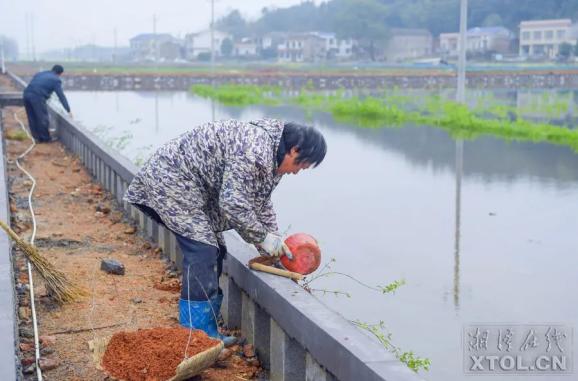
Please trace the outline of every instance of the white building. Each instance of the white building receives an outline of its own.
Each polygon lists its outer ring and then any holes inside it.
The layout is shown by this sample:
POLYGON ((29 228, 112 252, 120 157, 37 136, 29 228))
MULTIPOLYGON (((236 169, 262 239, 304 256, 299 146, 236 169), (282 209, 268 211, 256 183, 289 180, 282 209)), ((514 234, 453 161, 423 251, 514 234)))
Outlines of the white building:
POLYGON ((343 60, 352 59, 354 52, 355 40, 349 39, 338 39, 335 34, 331 33, 315 32, 307 32, 303 33, 287 34, 284 39, 278 46, 278 60, 284 62, 315 62, 334 59, 343 60))
POLYGON ((322 39, 324 43, 323 47, 326 59, 334 59, 345 60, 350 59, 353 55, 354 44, 355 44, 353 39, 338 39, 335 33, 311 32, 310 34, 318 37, 322 39))
POLYGON ((259 52, 259 46, 258 42, 253 39, 249 38, 242 38, 242 39, 234 43, 234 47, 233 56, 240 58, 254 58, 258 56, 259 52))
POLYGON ((140 34, 130 39, 130 54, 133 60, 138 61, 173 61, 180 58, 181 48, 180 41, 169 34, 164 33, 160 34, 147 33, 145 34, 140 34))
POLYGON ((325 48, 326 44, 326 40, 313 33, 295 33, 287 36, 284 42, 281 43, 278 47, 278 60, 281 62, 316 62, 326 60, 326 52, 325 48))
POLYGON ((539 56, 553 58, 558 54, 560 45, 563 43, 575 44, 577 40, 576 26, 572 24, 571 19, 556 19, 554 20, 546 20, 524 21, 520 22, 520 37, 519 54, 523 56, 539 56))
POLYGON ((393 62, 401 62, 410 59, 420 58, 429 56, 432 54, 433 46, 433 38, 430 32, 425 29, 416 29, 394 28, 390 31, 391 35, 384 47, 384 54, 386 61, 393 62))
POLYGON ((352 59, 354 55, 355 48, 357 44, 356 40, 350 38, 346 39, 340 39, 338 42, 338 46, 337 51, 334 57, 340 60, 345 60, 352 59))
MULTIPOLYGON (((188 34, 185 37, 185 58, 189 60, 195 60, 199 58, 199 54, 204 53, 211 54, 211 31, 208 29, 200 32, 188 34)), ((223 41, 228 38, 232 39, 232 37, 227 33, 215 30, 214 33, 214 41, 215 57, 222 57, 221 46, 223 41)))
MULTIPOLYGON (((476 53, 481 54, 489 52, 502 53, 507 53, 510 51, 513 38, 513 33, 504 27, 475 27, 467 31, 466 40, 466 51, 469 53, 476 53)), ((440 36, 440 53, 449 56, 457 56, 459 52, 459 33, 442 33, 440 36)))

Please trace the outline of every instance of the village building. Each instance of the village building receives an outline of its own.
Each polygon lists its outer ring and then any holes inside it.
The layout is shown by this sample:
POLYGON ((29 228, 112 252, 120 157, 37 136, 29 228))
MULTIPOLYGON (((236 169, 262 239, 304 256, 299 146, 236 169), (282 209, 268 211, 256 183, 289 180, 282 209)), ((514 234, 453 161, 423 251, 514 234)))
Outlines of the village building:
POLYGON ((559 52, 560 45, 564 43, 576 44, 578 34, 576 25, 574 25, 570 19, 556 19, 552 20, 544 20, 522 21, 520 24, 520 35, 519 54, 522 56, 555 58, 559 52))
POLYGON ((130 39, 130 54, 133 61, 174 61, 182 57, 181 42, 170 34, 163 34, 147 33, 145 34, 140 34, 130 39))
MULTIPOLYGON (((490 53, 498 53, 503 54, 511 52, 511 48, 514 37, 512 32, 506 28, 502 27, 475 27, 467 31, 466 40, 466 52, 480 55, 490 53)), ((460 47, 459 40, 459 33, 442 33, 440 36, 440 53, 447 57, 454 57, 458 55, 460 47)))
POLYGON ((281 43, 278 47, 278 62, 316 62, 326 60, 326 40, 315 33, 295 33, 287 36, 284 42, 281 43))
POLYGON ((354 45, 354 39, 338 39, 335 33, 317 32, 310 32, 312 35, 320 37, 323 41, 323 48, 325 55, 325 59, 330 60, 344 60, 351 59, 353 55, 354 45))
POLYGON ((425 29, 416 29, 394 28, 391 31, 391 36, 385 45, 383 53, 385 60, 391 62, 399 62, 412 59, 426 57, 432 55, 433 45, 433 38, 430 32, 425 29))
MULTIPOLYGON (((199 55, 203 55, 210 57, 211 53, 211 33, 210 28, 197 33, 191 33, 186 35, 184 41, 184 46, 185 58, 188 60, 195 60, 199 59, 199 55)), ((222 44, 225 39, 232 39, 231 34, 216 30, 213 32, 214 44, 214 51, 215 57, 220 57, 223 55, 221 49, 222 44)))
POLYGON ((233 55, 238 58, 249 59, 258 57, 260 52, 260 46, 259 41, 251 38, 246 37, 234 42, 233 55))

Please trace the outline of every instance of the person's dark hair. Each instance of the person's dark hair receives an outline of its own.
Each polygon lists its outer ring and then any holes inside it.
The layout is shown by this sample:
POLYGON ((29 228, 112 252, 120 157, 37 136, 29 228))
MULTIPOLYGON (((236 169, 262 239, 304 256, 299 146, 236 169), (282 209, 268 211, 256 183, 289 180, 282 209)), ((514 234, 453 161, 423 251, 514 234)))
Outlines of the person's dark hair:
POLYGON ((57 64, 52 67, 51 71, 58 75, 62 74, 64 71, 64 70, 63 66, 57 64))
POLYGON ((282 135, 277 153, 277 164, 280 165, 286 155, 294 146, 299 153, 295 163, 300 163, 305 162, 315 166, 319 165, 323 160, 326 154, 327 148, 325 140, 322 134, 312 127, 302 125, 292 122, 285 122, 282 135))

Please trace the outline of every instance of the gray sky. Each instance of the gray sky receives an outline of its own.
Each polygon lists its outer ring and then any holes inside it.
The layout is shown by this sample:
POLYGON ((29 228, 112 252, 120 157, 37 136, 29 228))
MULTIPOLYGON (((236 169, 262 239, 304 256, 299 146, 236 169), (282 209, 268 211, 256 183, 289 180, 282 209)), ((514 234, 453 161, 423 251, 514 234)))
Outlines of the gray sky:
MULTIPOLYGON (((40 0, 0 0, 0 34, 17 39, 21 55, 26 55, 26 14, 33 14, 34 22, 34 39, 37 52, 90 43, 112 46, 114 41, 114 29, 117 28, 118 42, 119 46, 128 45, 129 38, 141 32, 153 32, 153 14, 157 15, 157 32, 183 36, 187 33, 201 30, 209 26, 210 18, 210 0, 204 0, 40 0)), ((263 7, 284 7, 299 3, 303 0, 215 0, 215 19, 226 14, 233 9, 239 9, 243 15, 254 19, 258 17, 263 7)))

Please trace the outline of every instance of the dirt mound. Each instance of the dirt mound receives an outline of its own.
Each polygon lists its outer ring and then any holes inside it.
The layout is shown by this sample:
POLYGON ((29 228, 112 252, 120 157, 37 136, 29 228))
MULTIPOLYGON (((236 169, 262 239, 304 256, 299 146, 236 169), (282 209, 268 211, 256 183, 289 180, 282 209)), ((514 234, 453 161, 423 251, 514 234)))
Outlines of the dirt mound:
MULTIPOLYGON (((176 369, 183 359, 185 348, 189 339, 190 330, 179 327, 177 328, 162 328, 144 329, 133 332, 120 332, 113 335, 108 345, 101 364, 109 374, 119 379, 130 381, 161 381, 169 379, 175 375, 176 369)), ((196 330, 192 332, 187 352, 187 358, 216 345, 220 342, 210 338, 202 331, 196 330)))

